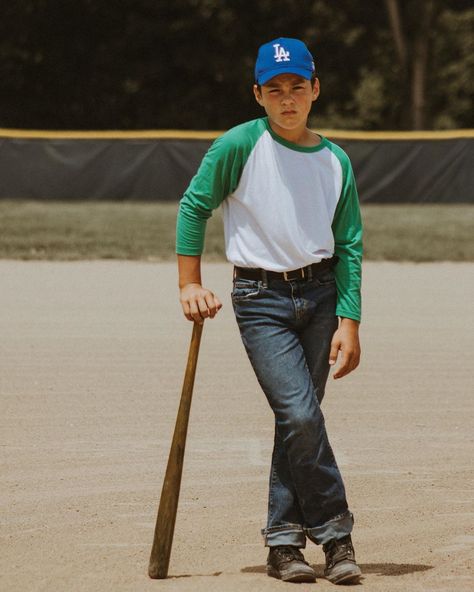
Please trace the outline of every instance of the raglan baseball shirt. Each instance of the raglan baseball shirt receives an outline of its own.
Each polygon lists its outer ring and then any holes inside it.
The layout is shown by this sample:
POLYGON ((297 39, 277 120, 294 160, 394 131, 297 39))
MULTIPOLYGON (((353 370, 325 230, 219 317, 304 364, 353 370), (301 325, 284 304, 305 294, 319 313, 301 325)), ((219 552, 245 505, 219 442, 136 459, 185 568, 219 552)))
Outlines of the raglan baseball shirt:
POLYGON ((289 142, 274 133, 266 117, 250 121, 233 128, 217 139, 210 148, 181 200, 178 214, 176 252, 183 255, 199 255, 203 252, 206 222, 214 210, 222 204, 227 259, 236 266, 258 268, 279 272, 297 269, 336 255, 340 258, 335 270, 338 297, 336 312, 338 316, 361 320, 361 294, 362 225, 356 184, 349 158, 341 148, 323 136, 318 146, 304 147, 289 142))

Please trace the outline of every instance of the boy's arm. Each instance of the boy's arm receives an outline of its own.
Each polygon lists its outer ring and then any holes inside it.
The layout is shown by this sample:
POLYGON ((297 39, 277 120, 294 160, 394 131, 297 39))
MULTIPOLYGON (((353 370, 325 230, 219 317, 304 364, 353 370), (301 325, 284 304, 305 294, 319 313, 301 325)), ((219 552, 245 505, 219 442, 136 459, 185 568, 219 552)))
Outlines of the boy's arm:
POLYGON ((180 300, 184 314, 188 320, 202 323, 205 318, 213 318, 222 306, 218 298, 210 291, 202 287, 201 278, 201 256, 204 246, 206 223, 212 212, 237 186, 243 164, 241 151, 232 134, 227 133, 216 140, 206 154, 196 174, 181 199, 177 220, 176 250, 178 257, 180 300))
POLYGON ((185 317, 189 320, 202 324, 205 318, 213 318, 220 309, 222 305, 218 298, 210 291, 202 287, 201 280, 201 259, 200 255, 192 256, 182 255, 178 255, 179 286, 180 292, 180 300, 185 317))
POLYGON ((339 352, 341 352, 341 363, 332 376, 337 379, 344 376, 352 371, 359 365, 360 357, 359 327, 361 315, 361 272, 362 250, 362 224, 357 189, 350 161, 345 153, 340 158, 343 169, 343 187, 332 225, 335 242, 335 253, 339 259, 335 269, 338 298, 336 313, 340 319, 340 324, 332 339, 329 363, 335 365, 339 352))

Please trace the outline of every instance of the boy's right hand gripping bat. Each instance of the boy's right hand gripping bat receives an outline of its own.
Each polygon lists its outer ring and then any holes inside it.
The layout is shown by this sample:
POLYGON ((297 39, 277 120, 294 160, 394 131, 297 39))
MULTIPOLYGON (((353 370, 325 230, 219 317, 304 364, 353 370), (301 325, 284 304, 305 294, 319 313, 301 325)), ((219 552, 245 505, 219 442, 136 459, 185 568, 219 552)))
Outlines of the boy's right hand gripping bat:
POLYGON ((195 375, 203 324, 194 323, 186 370, 178 413, 165 476, 162 489, 148 571, 150 578, 157 579, 163 579, 167 577, 176 517, 183 465, 188 423, 195 375))

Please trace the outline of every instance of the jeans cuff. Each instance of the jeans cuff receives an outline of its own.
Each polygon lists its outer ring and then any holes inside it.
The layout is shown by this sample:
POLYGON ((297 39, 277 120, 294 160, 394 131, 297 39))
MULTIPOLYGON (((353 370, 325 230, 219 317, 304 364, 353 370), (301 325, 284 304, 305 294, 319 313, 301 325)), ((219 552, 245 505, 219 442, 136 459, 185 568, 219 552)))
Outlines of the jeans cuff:
POLYGON ((338 515, 331 519, 321 526, 310 528, 305 528, 304 531, 310 540, 317 544, 324 544, 333 539, 339 539, 351 533, 353 528, 354 521, 353 514, 349 511, 345 512, 345 513, 338 515))
POLYGON ((261 533, 262 533, 266 547, 271 547, 279 545, 291 545, 300 548, 305 548, 306 544, 306 539, 303 527, 301 525, 288 523, 290 524, 286 524, 262 529, 261 533))

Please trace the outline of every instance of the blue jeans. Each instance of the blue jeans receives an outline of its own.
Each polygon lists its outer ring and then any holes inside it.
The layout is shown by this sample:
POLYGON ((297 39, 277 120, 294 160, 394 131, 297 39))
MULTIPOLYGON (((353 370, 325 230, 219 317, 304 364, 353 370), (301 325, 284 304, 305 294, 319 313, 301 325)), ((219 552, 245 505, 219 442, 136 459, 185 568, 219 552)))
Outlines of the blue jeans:
POLYGON ((329 355, 331 339, 338 325, 335 313, 337 295, 333 269, 327 269, 315 274, 311 281, 298 280, 292 281, 274 280, 268 282, 234 278, 232 301, 243 343, 258 380, 275 415, 275 436, 270 475, 267 527, 262 530, 266 546, 287 545, 305 547, 306 537, 320 545, 334 538, 341 538, 352 531, 353 518, 348 508, 343 481, 327 436, 324 419, 320 406, 329 372, 329 355))

